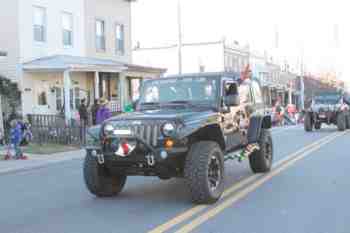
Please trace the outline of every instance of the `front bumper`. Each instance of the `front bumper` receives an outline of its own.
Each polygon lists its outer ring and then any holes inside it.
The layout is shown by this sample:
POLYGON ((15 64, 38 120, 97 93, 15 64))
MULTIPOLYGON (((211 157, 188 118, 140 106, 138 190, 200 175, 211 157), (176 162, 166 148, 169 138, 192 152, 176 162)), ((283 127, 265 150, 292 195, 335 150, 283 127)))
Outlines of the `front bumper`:
POLYGON ((337 112, 331 111, 323 111, 321 112, 315 112, 314 115, 316 121, 329 124, 335 122, 336 120, 337 112))
MULTIPOLYGON (((105 140, 101 147, 87 147, 86 150, 90 155, 95 156, 98 162, 105 165, 107 167, 113 172, 118 173, 122 173, 128 175, 151 175, 149 176, 157 175, 159 176, 163 174, 174 176, 178 171, 177 170, 179 162, 185 158, 184 154, 187 154, 188 148, 184 145, 175 145, 171 148, 159 147, 154 147, 137 136, 114 136, 103 139, 105 140), (123 141, 129 141, 136 142, 135 148, 128 154, 124 156, 120 156, 116 152, 121 145, 119 144, 123 141)), ((162 145, 162 140, 160 140, 158 145, 162 145)))

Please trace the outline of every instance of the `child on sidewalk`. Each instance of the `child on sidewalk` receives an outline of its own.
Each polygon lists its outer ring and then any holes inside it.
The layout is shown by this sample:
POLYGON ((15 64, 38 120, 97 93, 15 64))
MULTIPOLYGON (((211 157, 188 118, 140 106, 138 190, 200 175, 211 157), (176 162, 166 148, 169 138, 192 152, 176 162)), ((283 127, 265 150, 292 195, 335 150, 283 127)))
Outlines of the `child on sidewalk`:
POLYGON ((21 124, 16 120, 12 120, 10 124, 11 126, 10 135, 11 139, 10 143, 12 144, 15 151, 15 159, 27 159, 23 154, 22 150, 21 150, 20 146, 22 139, 22 133, 21 124))

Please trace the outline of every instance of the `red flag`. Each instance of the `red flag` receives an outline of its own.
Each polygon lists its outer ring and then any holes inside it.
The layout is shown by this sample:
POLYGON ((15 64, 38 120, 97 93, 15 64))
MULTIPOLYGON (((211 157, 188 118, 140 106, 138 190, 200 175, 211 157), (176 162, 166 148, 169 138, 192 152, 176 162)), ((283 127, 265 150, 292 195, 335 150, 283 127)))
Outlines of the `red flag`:
POLYGON ((247 79, 250 79, 251 73, 250 66, 251 65, 247 64, 243 71, 241 73, 241 80, 243 81, 247 79))

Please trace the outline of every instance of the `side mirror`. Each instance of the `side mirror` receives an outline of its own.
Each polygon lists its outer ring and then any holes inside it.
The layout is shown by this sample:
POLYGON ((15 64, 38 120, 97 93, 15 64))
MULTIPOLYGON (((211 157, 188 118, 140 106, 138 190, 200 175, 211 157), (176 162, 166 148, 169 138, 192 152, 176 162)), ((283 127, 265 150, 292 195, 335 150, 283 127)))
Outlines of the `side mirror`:
POLYGON ((133 109, 135 110, 138 104, 139 100, 138 98, 137 100, 133 101, 132 104, 133 109))
POLYGON ((350 96, 344 96, 343 101, 345 104, 350 105, 350 96))
POLYGON ((225 97, 225 105, 231 107, 235 106, 239 106, 240 104, 240 100, 239 95, 229 95, 225 97))

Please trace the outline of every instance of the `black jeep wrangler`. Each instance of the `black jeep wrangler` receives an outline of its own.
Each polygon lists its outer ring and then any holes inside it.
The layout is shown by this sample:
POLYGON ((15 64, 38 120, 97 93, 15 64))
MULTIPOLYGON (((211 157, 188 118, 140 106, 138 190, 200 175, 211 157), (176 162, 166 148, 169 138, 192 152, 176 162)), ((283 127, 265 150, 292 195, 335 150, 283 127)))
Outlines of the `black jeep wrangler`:
POLYGON ((89 129, 87 137, 89 142, 86 148, 87 153, 84 164, 84 177, 86 185, 90 192, 99 197, 114 196, 121 192, 128 176, 157 176, 161 179, 167 179, 175 177, 185 178, 194 203, 214 203, 219 199, 224 190, 224 161, 231 159, 241 159, 248 158, 253 172, 258 173, 269 172, 272 166, 273 154, 273 145, 270 131, 271 125, 271 117, 265 114, 265 109, 259 84, 256 80, 249 80, 241 81, 238 76, 228 73, 202 73, 200 74, 182 75, 144 81, 141 90, 141 96, 137 103, 134 111, 130 113, 125 113, 108 120, 101 125, 89 129))
POLYGON ((332 125, 331 124, 337 125, 338 131, 343 131, 350 128, 350 114, 349 103, 342 92, 321 92, 314 95, 311 102, 310 107, 306 109, 304 120, 304 125, 305 131, 309 132, 313 130, 313 128, 317 129, 321 129, 322 124, 332 125))

